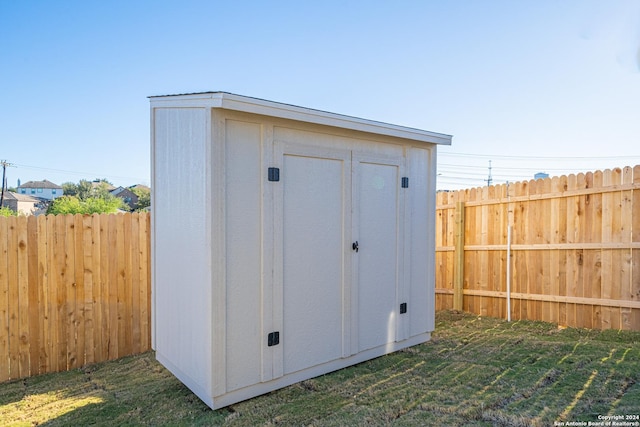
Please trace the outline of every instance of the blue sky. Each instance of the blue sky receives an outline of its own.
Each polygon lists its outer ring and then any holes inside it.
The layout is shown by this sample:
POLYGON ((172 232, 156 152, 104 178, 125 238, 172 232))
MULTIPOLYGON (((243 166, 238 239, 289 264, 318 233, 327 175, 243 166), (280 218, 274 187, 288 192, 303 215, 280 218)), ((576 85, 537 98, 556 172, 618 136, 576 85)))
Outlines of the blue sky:
POLYGON ((494 183, 530 179, 535 172, 544 171, 552 175, 640 164, 640 0, 398 1, 148 1, 0 0, 0 157, 16 165, 8 170, 8 185, 45 178, 57 183, 106 177, 116 185, 149 184, 149 95, 220 90, 454 135, 452 146, 439 149, 439 188, 456 189, 483 185, 491 159, 494 183))

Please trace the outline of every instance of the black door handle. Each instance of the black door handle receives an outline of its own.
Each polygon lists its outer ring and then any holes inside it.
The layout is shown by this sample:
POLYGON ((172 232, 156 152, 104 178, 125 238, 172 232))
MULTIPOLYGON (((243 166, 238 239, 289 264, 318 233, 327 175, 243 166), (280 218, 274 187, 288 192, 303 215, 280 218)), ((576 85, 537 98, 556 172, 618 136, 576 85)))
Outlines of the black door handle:
POLYGON ((356 251, 356 254, 359 250, 359 245, 357 240, 356 242, 352 243, 352 249, 356 251))

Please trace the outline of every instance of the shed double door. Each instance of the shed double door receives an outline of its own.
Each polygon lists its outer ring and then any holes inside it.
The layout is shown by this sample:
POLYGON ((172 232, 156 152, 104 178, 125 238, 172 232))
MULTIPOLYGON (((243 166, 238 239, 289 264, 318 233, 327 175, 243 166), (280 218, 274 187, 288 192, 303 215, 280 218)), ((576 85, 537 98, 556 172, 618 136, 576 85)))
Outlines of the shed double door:
POLYGON ((396 155, 384 156, 363 155, 351 150, 330 149, 287 143, 276 143, 275 159, 280 165, 280 185, 274 187, 274 260, 273 325, 280 333, 280 346, 274 348, 273 369, 274 378, 345 357, 404 338, 398 316, 399 299, 402 295, 402 232, 403 202, 401 186, 403 164, 402 149, 396 155))

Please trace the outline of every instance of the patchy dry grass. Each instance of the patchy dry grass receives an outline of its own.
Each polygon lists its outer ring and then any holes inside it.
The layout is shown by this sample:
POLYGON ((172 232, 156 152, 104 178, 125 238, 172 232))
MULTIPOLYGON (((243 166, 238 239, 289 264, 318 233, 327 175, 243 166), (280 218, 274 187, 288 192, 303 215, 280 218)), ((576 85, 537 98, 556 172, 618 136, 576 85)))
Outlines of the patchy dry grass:
POLYGON ((215 425, 246 426, 263 425, 330 426, 358 425, 537 426, 553 425, 555 421, 597 421, 598 415, 631 415, 640 413, 640 333, 557 328, 553 325, 540 322, 507 322, 452 312, 442 312, 437 315, 437 326, 431 342, 310 380, 213 412, 155 361, 152 352, 63 373, 46 375, 0 384, 0 425, 110 425, 215 425))

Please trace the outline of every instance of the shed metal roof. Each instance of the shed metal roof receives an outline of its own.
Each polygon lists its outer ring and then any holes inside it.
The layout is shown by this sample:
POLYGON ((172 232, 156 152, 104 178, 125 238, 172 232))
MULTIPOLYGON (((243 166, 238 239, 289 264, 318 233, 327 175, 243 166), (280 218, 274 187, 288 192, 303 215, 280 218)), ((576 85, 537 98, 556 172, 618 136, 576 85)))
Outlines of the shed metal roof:
POLYGON ((452 136, 445 134, 350 116, 251 97, 244 96, 221 91, 215 91, 170 95, 149 96, 153 107, 160 108, 164 105, 168 106, 178 106, 182 104, 192 106, 199 104, 204 107, 217 108, 239 111, 257 114, 349 129, 437 144, 446 145, 451 145, 452 136))

